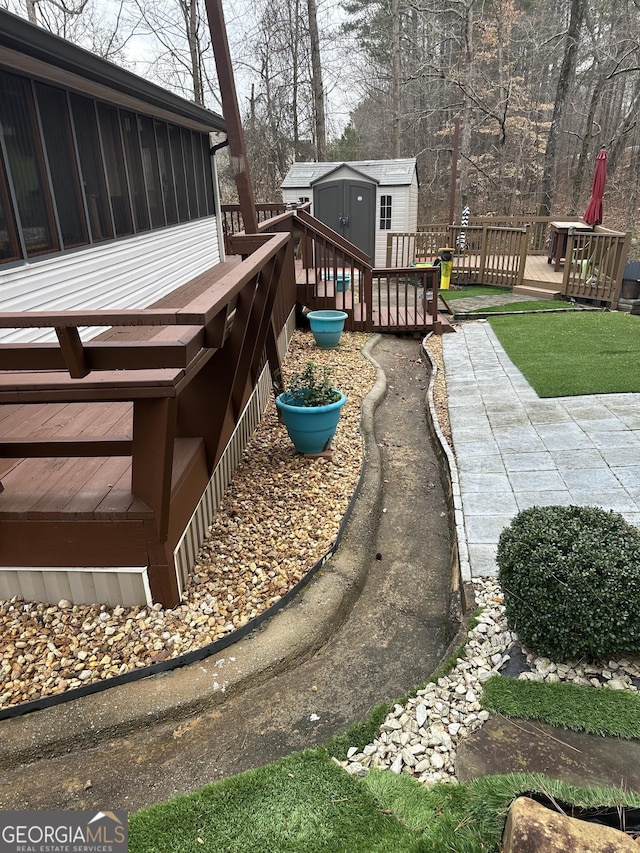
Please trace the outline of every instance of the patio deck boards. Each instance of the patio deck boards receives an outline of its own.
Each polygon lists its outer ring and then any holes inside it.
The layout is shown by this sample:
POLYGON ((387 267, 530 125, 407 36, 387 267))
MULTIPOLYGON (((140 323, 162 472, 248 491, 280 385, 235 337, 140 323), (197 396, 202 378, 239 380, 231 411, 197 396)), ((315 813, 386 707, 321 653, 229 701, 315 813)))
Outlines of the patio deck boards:
MULTIPOLYGON (((70 457, 0 458, 0 521, 5 524, 0 551, 0 564, 11 564, 11 554, 15 549, 9 544, 12 536, 25 536, 26 530, 11 523, 32 522, 28 535, 42 538, 43 549, 53 522, 58 533, 50 540, 51 565, 65 565, 65 555, 56 554, 55 542, 60 539, 60 522, 133 522, 137 532, 122 526, 108 534, 107 529, 87 528, 87 534, 79 544, 80 552, 86 545, 87 551, 105 547, 105 536, 122 541, 89 561, 88 566, 104 558, 106 565, 115 564, 130 544, 129 555, 141 552, 144 539, 143 525, 155 516, 149 507, 132 493, 132 461, 130 456, 104 456, 100 457, 70 457)), ((51 402, 43 403, 9 402, 0 405, 0 441, 57 441, 85 439, 133 440, 133 402, 108 400, 97 402, 51 402)), ((152 304, 152 308, 180 308, 188 304, 241 262, 241 257, 232 257, 229 261, 211 268, 152 304)), ((172 494, 177 493, 194 458, 203 453, 200 439, 177 438, 175 444, 172 477, 172 494)), ((93 340, 114 341, 146 341, 159 334, 159 327, 125 326, 106 330, 93 340)), ((3 371, 4 378, 11 384, 28 386, 29 378, 3 371)), ((162 336, 180 335, 180 326, 160 330, 162 336)), ((60 374, 51 373, 53 396, 60 374)))

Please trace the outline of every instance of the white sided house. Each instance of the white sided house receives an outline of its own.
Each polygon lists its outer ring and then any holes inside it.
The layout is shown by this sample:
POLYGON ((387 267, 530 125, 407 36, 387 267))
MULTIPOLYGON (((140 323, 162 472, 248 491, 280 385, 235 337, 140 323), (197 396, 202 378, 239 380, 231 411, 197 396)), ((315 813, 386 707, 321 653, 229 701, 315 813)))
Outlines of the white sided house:
POLYGON ((370 256, 374 267, 384 267, 386 263, 387 234, 391 232, 404 231, 416 232, 417 228, 419 183, 415 158, 390 160, 373 160, 343 163, 329 162, 322 163, 306 162, 293 163, 281 185, 284 203, 310 201, 312 214, 370 256))
MULTIPOLYGON (((46 311, 144 308, 223 259, 223 254, 214 160, 210 134, 226 132, 222 117, 185 100, 126 71, 7 12, 0 9, 0 311, 46 311)), ((55 337, 51 330, 0 330, 0 342, 20 342, 55 337)))

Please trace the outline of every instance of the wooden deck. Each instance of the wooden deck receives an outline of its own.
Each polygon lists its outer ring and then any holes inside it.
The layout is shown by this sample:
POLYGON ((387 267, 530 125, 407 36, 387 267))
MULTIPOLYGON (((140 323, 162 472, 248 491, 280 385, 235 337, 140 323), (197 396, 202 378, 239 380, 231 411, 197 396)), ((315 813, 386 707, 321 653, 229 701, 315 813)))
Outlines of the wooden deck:
POLYGON ((564 274, 563 270, 556 272, 553 264, 548 264, 546 255, 528 255, 526 261, 522 285, 515 288, 513 292, 545 298, 558 298, 563 292, 563 280, 564 274))
MULTIPOLYGON (((212 268, 130 319, 113 311, 113 321, 122 323, 88 342, 77 341, 76 353, 87 368, 73 377, 61 361, 62 343, 2 345, 0 356, 0 599, 22 594, 27 599, 57 601, 65 597, 75 602, 136 603, 160 601, 168 607, 178 601, 180 590, 173 554, 205 490, 260 371, 267 328, 263 311, 271 311, 280 275, 287 245, 283 235, 275 237, 239 270, 239 256, 212 268), (242 365, 237 372, 222 370, 221 365, 237 351, 242 365), (235 303, 246 290, 246 308, 239 319, 235 303), (109 366, 124 359, 130 361, 118 370, 109 366), (264 274, 264 289, 254 286, 264 274)), ((50 317, 3 315, 2 323, 47 326, 104 326, 103 314, 75 318, 68 312, 50 317)), ((290 313, 294 296, 292 285, 287 299, 290 313)))

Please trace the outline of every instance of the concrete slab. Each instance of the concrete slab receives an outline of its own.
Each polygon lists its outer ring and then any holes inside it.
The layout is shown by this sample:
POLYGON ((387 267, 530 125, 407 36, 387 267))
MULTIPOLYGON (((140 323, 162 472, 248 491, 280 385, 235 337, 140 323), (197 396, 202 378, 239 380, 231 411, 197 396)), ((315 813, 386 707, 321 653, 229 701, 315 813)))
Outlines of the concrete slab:
POLYGON ((536 430, 548 450, 579 450, 588 445, 585 433, 575 422, 555 424, 551 423, 540 424, 536 425, 536 430))
POLYGON ((555 460, 550 452, 525 452, 521 453, 503 453, 502 457, 505 468, 508 472, 527 471, 540 471, 557 470, 555 460))
POLYGON ((564 489, 566 485, 559 473, 555 470, 521 471, 510 471, 509 477, 514 493, 527 492, 541 492, 560 491, 564 489))
POLYGON ((583 468, 563 471, 561 476, 568 489, 573 493, 575 491, 592 490, 597 491, 614 491, 620 488, 620 482, 609 468, 598 467, 593 469, 583 468))
POLYGON ((558 728, 543 723, 498 717, 492 718, 479 730, 464 741, 459 748, 456 763, 456 774, 462 782, 488 775, 517 772, 540 773, 573 785, 587 785, 613 787, 640 791, 640 742, 590 735, 558 728))
POLYGON ((543 492, 539 491, 525 492, 519 492, 516 497, 519 511, 535 506, 566 506, 575 505, 576 501, 568 490, 552 491, 543 492))

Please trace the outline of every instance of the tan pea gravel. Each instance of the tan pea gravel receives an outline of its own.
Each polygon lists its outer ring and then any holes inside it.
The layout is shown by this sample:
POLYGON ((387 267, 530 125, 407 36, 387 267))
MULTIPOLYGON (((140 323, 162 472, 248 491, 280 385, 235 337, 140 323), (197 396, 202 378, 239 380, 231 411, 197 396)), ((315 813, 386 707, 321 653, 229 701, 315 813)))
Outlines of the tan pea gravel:
POLYGON ((325 554, 334 541, 360 475, 363 457, 360 417, 361 402, 374 384, 374 369, 360 352, 368 336, 344 333, 339 348, 330 351, 317 348, 309 332, 296 331, 283 368, 284 381, 311 361, 331 367, 333 384, 348 396, 333 443, 333 459, 306 459, 297 455, 279 419, 272 401, 249 444, 199 554, 181 604, 174 609, 72 605, 63 601, 54 606, 25 602, 20 597, 0 603, 0 707, 11 706, 109 678, 205 646, 241 626, 281 598, 325 554))
POLYGON ((446 389, 445 375, 443 355, 442 336, 433 335, 428 338, 426 346, 429 356, 436 369, 436 377, 433 390, 433 398, 435 411, 439 422, 440 429, 447 441, 450 447, 452 447, 452 441, 448 407, 448 399, 446 389))

